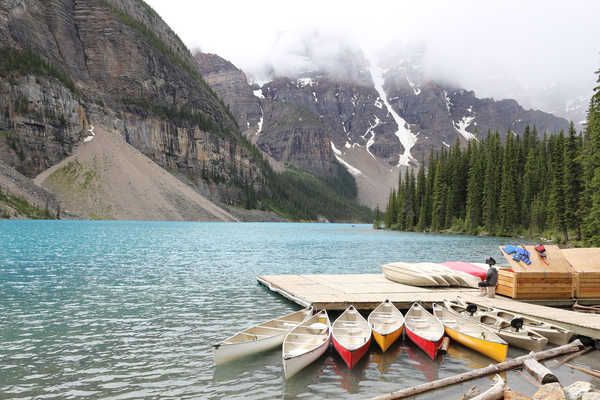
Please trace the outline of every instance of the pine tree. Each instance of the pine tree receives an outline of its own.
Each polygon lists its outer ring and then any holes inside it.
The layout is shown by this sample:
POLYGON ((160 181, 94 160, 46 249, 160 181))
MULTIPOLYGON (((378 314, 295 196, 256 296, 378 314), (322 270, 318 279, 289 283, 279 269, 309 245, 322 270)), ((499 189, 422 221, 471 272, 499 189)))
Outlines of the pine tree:
POLYGON ((496 230, 497 218, 498 181, 499 183, 498 174, 498 156, 500 148, 499 143, 499 136, 497 132, 493 135, 488 135, 488 139, 487 161, 484 178, 484 187, 483 194, 484 198, 483 203, 483 220, 486 231, 491 234, 494 234, 496 230))
POLYGON ((561 131, 557 138, 551 137, 550 160, 552 185, 550 191, 550 209, 553 226, 562 233, 566 242, 568 239, 567 224, 565 218, 565 203, 564 180, 563 176, 564 168, 563 156, 564 154, 564 132, 561 131))
POLYGON ((432 231, 440 231, 443 227, 445 221, 445 217, 447 193, 447 188, 442 179, 441 161, 438 161, 435 168, 435 181, 433 187, 431 227, 432 231))
POLYGON ((578 140, 573 122, 571 121, 569 129, 569 135, 564 146, 563 163, 563 192, 565 196, 564 211, 564 220, 566 225, 566 229, 574 229, 577 233, 578 240, 581 240, 581 229, 579 215, 577 212, 579 204, 579 196, 575 195, 581 192, 581 168, 577 157, 578 149, 578 140))
POLYGON ((504 148, 502 167, 501 187, 499 207, 499 226, 500 232, 504 235, 510 235, 514 233, 516 220, 517 202, 515 194, 515 187, 519 185, 516 181, 516 175, 513 169, 514 164, 513 159, 515 152, 513 141, 513 134, 509 131, 506 137, 506 141, 504 148))
POLYGON ((480 226, 482 221, 483 177, 484 172, 483 165, 484 159, 480 147, 472 141, 469 141, 469 151, 470 157, 467 186, 466 215, 466 225, 468 232, 475 233, 478 226, 480 226))
MULTIPOLYGON (((594 93, 590 101, 585 132, 586 138, 586 151, 584 157, 584 165, 586 180, 585 196, 588 201, 589 206, 584 206, 584 213, 586 216, 583 222, 583 229, 584 239, 587 245, 594 246, 600 246, 600 86, 594 87, 594 93)), ((600 83, 600 69, 595 73, 598 75, 597 82, 600 83)))

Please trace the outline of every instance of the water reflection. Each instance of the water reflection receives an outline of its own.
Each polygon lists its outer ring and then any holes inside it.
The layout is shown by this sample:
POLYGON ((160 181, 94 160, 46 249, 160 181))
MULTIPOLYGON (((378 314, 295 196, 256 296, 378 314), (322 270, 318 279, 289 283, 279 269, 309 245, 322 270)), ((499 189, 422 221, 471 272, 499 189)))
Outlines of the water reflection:
POLYGON ((376 345, 371 347, 370 362, 375 364, 377 369, 382 375, 389 371, 392 365, 396 363, 402 351, 403 346, 401 342, 403 341, 401 336, 395 343, 390 346, 386 352, 382 352, 380 348, 376 345))
MULTIPOLYGON (((284 392, 283 399, 293 399, 301 395, 306 392, 308 388, 319 384, 324 375, 326 375, 325 371, 326 369, 331 370, 334 363, 330 352, 328 352, 320 358, 289 379, 285 380, 284 387, 284 392)), ((334 349, 331 348, 330 351, 334 349)))
POLYGON ((439 354, 434 361, 432 359, 413 343, 406 339, 406 345, 405 349, 406 353, 410 359, 410 364, 422 372, 427 382, 429 382, 438 379, 438 372, 444 356, 439 354))

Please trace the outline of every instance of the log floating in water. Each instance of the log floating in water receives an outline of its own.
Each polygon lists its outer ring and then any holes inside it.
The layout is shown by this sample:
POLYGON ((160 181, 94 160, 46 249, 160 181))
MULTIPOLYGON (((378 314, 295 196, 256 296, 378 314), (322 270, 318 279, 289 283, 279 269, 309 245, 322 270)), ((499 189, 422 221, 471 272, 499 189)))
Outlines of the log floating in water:
POLYGON ((595 370, 591 370, 583 367, 578 366, 568 363, 565 364, 572 368, 585 373, 592 376, 599 378, 600 378, 600 371, 595 370))
MULTIPOLYGON (((531 355, 527 355, 508 360, 498 364, 493 364, 489 366, 450 377, 445 378, 419 385, 398 391, 379 396, 373 398, 373 400, 391 400, 400 399, 459 383, 500 372, 520 367, 526 359, 530 359, 531 355)), ((537 360, 543 360, 555 357, 564 354, 571 353, 577 351, 583 347, 583 345, 580 340, 576 340, 569 344, 536 353, 532 356, 537 360)))
POLYGON ((532 357, 524 361, 523 365, 525 370, 526 370, 533 376, 542 384, 558 382, 558 379, 548 368, 541 364, 533 356, 532 357))
POLYGON ((442 354, 446 354, 449 346, 450 344, 450 338, 447 336, 445 336, 442 342, 439 352, 442 354))
POLYGON ((569 355, 563 358, 555 363, 554 367, 557 367, 571 360, 580 356, 593 349, 593 347, 587 347, 582 350, 569 355))
POLYGON ((471 399, 472 400, 496 400, 503 399, 504 395, 504 392, 506 388, 506 384, 500 375, 496 375, 496 380, 493 386, 489 389, 483 393, 471 399))
POLYGON ((541 384, 536 381, 527 374, 526 374, 521 371, 517 371, 520 376, 528 382, 534 386, 538 388, 541 387, 541 384))

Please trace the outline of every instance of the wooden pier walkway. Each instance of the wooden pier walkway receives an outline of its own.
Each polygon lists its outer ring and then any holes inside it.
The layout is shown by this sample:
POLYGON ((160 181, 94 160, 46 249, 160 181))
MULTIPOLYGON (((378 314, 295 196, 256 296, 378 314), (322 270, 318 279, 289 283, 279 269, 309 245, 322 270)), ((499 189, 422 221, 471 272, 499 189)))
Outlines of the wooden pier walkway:
MULTIPOLYGON (((386 299, 392 300, 399 309, 408 309, 413 302, 418 301, 429 307, 433 302, 441 302, 446 298, 461 296, 468 301, 483 305, 492 306, 562 325, 578 334, 600 339, 600 315, 586 314, 555 308, 551 308, 547 306, 571 306, 575 301, 570 299, 521 301, 497 295, 494 299, 478 297, 478 289, 462 288, 429 288, 409 286, 387 280, 382 274, 345 274, 341 275, 257 275, 258 282, 270 290, 302 306, 311 305, 319 309, 342 310, 352 303, 357 309, 370 310, 386 299)), ((586 304, 600 304, 600 300, 586 300, 586 304)))

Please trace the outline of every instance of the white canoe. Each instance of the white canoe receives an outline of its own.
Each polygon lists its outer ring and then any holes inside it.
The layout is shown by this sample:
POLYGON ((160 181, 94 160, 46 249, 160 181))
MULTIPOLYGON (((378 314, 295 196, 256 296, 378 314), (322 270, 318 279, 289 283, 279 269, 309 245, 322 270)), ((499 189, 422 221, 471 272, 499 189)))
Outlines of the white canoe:
POLYGON ((440 264, 433 263, 427 262, 422 262, 414 264, 419 268, 430 273, 439 275, 445 280, 452 286, 464 286, 465 282, 452 270, 440 264))
POLYGON ((236 359, 268 350, 281 345, 287 333, 311 316, 313 312, 313 308, 309 307, 302 310, 256 325, 234 335, 214 345, 213 344, 215 364, 219 365, 236 359))
POLYGON ((288 379, 319 358, 327 351, 330 345, 331 337, 331 324, 326 310, 321 310, 316 314, 291 330, 284 339, 282 356, 285 378, 288 379))
POLYGON ((447 281, 451 281, 455 282, 456 286, 468 287, 472 287, 477 288, 478 284, 482 280, 480 278, 472 275, 465 272, 459 271, 454 270, 442 264, 436 263, 431 263, 427 262, 425 263, 419 263, 418 265, 422 265, 424 269, 433 271, 437 272, 443 276, 447 281))
MULTIPOLYGON (((558 345, 563 345, 568 343, 573 334, 573 333, 566 329, 559 326, 530 317, 515 313, 510 311, 492 307, 488 307, 477 305, 478 311, 480 313, 486 313, 503 319, 509 322, 514 319, 520 318, 523 322, 523 326, 547 338, 549 342, 558 345)), ((457 303, 466 307, 467 302, 461 297, 457 295, 457 303)))
POLYGON ((401 262, 393 262, 381 266, 382 271, 387 279, 400 283, 413 286, 449 286, 448 282, 439 276, 431 274, 418 268, 412 264, 401 262))
POLYGON ((548 342, 547 338, 533 331, 525 326, 518 329, 512 326, 510 322, 488 312, 483 312, 477 311, 472 314, 467 311, 467 306, 458 301, 445 300, 444 304, 447 309, 466 317, 486 327, 494 332, 511 345, 530 351, 540 351, 545 347, 548 342))

